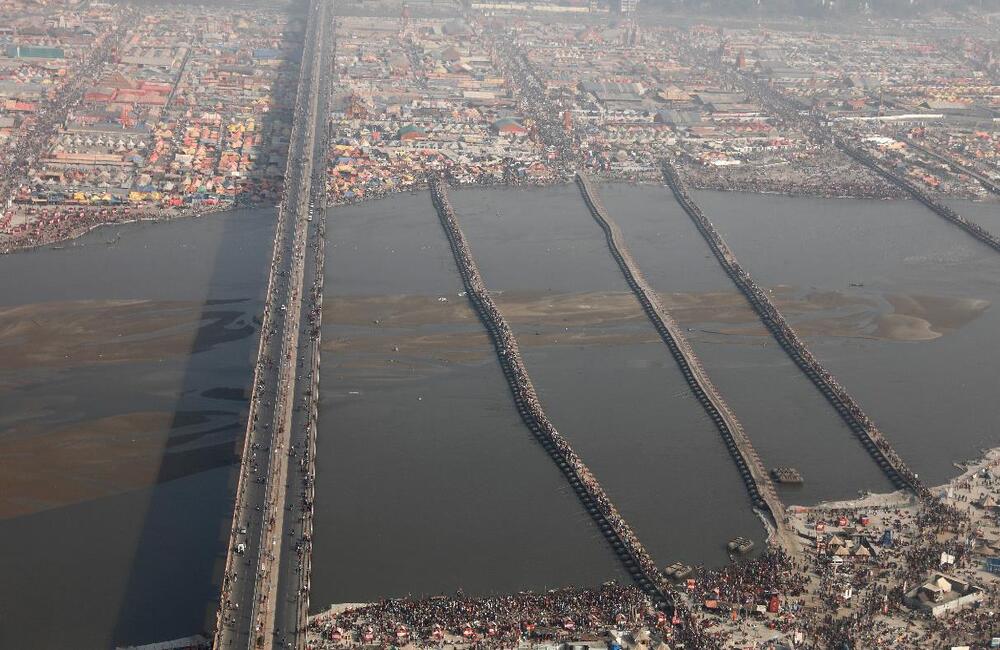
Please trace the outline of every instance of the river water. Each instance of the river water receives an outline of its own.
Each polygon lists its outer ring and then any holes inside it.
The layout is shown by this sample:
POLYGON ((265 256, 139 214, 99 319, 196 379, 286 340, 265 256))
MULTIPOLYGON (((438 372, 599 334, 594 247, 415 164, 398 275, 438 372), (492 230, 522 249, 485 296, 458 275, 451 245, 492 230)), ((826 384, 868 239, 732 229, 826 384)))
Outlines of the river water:
MULTIPOLYGON (((997 423, 1000 408, 995 397, 1000 389, 1000 349, 995 340, 1000 328, 1000 255, 915 202, 884 202, 802 199, 768 196, 741 196, 738 201, 717 193, 699 193, 696 198, 751 273, 765 286, 788 285, 799 291, 830 292, 867 302, 860 315, 861 331, 849 336, 811 336, 810 348, 854 395, 902 455, 929 485, 941 483, 956 473, 953 462, 978 457, 980 448, 998 445, 997 423)), ((985 204, 959 203, 954 207, 975 220, 990 212, 985 204)))
POLYGON ((426 192, 331 211, 325 294, 320 424, 318 440, 314 568, 312 606, 321 609, 332 603, 365 601, 382 597, 452 592, 462 587, 469 592, 510 591, 624 579, 612 555, 556 469, 520 421, 485 332, 466 301, 446 238, 426 192))
MULTIPOLYGON (((697 229, 665 188, 606 185, 600 188, 608 211, 618 222, 639 266, 681 324, 690 330, 687 334, 709 374, 736 413, 767 467, 790 466, 799 469, 806 481, 801 487, 778 486, 783 499, 790 503, 810 504, 818 501, 853 497, 859 489, 890 491, 892 486, 822 396, 768 334, 710 251, 697 229)), ((793 324, 806 313, 816 317, 836 312, 821 301, 809 302, 804 291, 785 292, 783 308, 793 324)), ((742 203, 730 195, 722 195, 738 208, 742 203)), ((739 257, 741 240, 732 242, 739 257)))
MULTIPOLYGON (((234 453, 241 435, 272 233, 273 212, 241 212, 202 219, 122 227, 120 243, 109 247, 114 231, 97 231, 63 250, 41 250, 0 258, 0 641, 0 647, 86 648, 180 637, 206 628, 214 607, 231 509, 234 453)), ((330 211, 312 607, 410 594, 506 591, 626 579, 602 537, 516 414, 488 339, 467 304, 447 243, 425 192, 330 211)), ((733 463, 631 294, 575 187, 454 191, 455 206, 486 281, 522 343, 525 361, 550 417, 595 472, 658 562, 723 562, 729 536, 761 536, 733 463)), ((745 266, 767 287, 817 355, 848 387, 924 479, 935 484, 956 473, 951 464, 995 443, 999 256, 915 203, 827 200, 703 192, 695 195, 745 266)), ((807 484, 781 490, 788 502, 809 503, 889 486, 834 413, 771 340, 664 188, 615 185, 600 188, 641 268, 688 333, 709 372, 744 423, 766 463, 800 468, 807 484)), ((987 225, 991 207, 958 203, 955 207, 987 225)))
POLYGON ((679 559, 691 563, 718 563, 726 561, 725 544, 736 535, 759 536, 760 525, 748 507, 748 498, 718 433, 688 390, 672 357, 646 318, 609 253, 602 231, 590 216, 576 186, 527 191, 505 189, 453 192, 453 201, 488 288, 503 292, 497 299, 520 341, 525 342, 524 357, 549 417, 588 464, 656 560, 665 565, 679 559), (521 293, 533 296, 532 309, 519 310, 521 293), (695 537, 681 531, 699 531, 695 537))
POLYGON ((116 230, 97 230, 62 250, 41 250, 0 257, 0 524, 0 648, 99 648, 185 636, 205 630, 217 599, 217 562, 225 548, 232 506, 236 444, 242 439, 248 387, 258 333, 253 319, 262 306, 274 211, 244 211, 198 219, 122 227, 120 243, 108 246, 116 230))

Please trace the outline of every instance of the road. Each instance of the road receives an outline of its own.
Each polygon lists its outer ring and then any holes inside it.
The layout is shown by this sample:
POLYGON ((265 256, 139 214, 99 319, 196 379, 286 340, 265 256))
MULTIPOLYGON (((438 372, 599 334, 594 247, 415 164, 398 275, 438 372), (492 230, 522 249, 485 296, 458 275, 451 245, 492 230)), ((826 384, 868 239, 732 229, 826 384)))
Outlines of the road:
POLYGON ((311 567, 313 498, 315 471, 315 449, 319 370, 320 335, 325 245, 326 165, 329 137, 329 108, 332 92, 333 40, 330 3, 324 2, 320 21, 331 34, 320 42, 317 100, 318 104, 314 117, 315 136, 311 157, 314 163, 305 233, 303 265, 299 282, 300 289, 309 286, 308 296, 304 294, 298 308, 297 336, 294 391, 290 400, 289 447, 287 457, 287 487, 283 507, 285 515, 281 536, 285 550, 281 555, 276 583, 274 630, 277 647, 304 647, 309 601, 309 576, 311 567))
MULTIPOLYGON (((297 570, 302 539, 311 526, 311 517, 301 516, 303 491, 310 491, 312 462, 300 463, 310 438, 305 432, 316 423, 305 415, 315 413, 313 384, 318 374, 302 360, 305 371, 299 374, 301 333, 304 321, 307 336, 314 336, 311 313, 315 296, 303 301, 305 272, 322 275, 322 256, 307 265, 307 242, 316 240, 322 225, 313 219, 317 198, 324 190, 332 31, 331 0, 311 0, 286 170, 284 194, 280 205, 245 440, 213 647, 218 648, 274 648, 276 639, 285 647, 301 647, 304 643, 287 624, 291 611, 298 618, 303 598, 307 604, 307 575, 297 570)), ((307 352, 312 358, 314 347, 307 345, 307 352)))

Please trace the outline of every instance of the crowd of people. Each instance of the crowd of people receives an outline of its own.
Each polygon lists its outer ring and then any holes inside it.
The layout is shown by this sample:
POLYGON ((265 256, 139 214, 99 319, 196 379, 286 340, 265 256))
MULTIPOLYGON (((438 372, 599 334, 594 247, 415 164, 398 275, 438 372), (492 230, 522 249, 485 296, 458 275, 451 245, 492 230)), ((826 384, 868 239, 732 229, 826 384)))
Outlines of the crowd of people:
POLYGON ((689 593, 696 602, 712 599, 744 606, 764 602, 768 594, 779 594, 784 598, 801 596, 805 592, 806 580, 802 571, 803 567, 782 549, 774 548, 752 559, 729 565, 717 570, 700 570, 693 575, 694 587, 689 593))
POLYGON ((523 114, 533 116, 537 125, 536 135, 551 153, 558 175, 564 180, 572 179, 577 155, 573 137, 566 131, 560 119, 564 111, 571 107, 556 105, 549 97, 544 86, 518 46, 515 32, 504 31, 495 37, 490 30, 490 47, 500 64, 505 79, 513 90, 518 102, 518 108, 523 114))
POLYGON ((955 557, 954 571, 968 564, 961 540, 967 532, 968 520, 947 509, 922 508, 914 515, 898 510, 885 513, 897 540, 906 540, 893 550, 883 549, 884 557, 875 562, 835 567, 818 555, 811 566, 802 568, 818 576, 815 592, 819 607, 825 614, 801 618, 800 625, 816 647, 918 647, 940 647, 931 643, 954 644, 973 638, 984 643, 995 632, 988 623, 994 622, 992 611, 987 614, 981 608, 944 619, 939 619, 924 613, 903 608, 904 593, 926 581, 928 574, 940 567, 942 552, 955 557), (836 615, 841 608, 847 609, 842 615, 836 615), (854 593, 846 598, 846 588, 854 593))
MULTIPOLYGON (((172 219, 181 216, 204 215, 229 209, 229 206, 217 206, 187 210, 168 207, 117 205, 99 208, 62 206, 43 208, 32 208, 28 210, 29 221, 13 230, 7 239, 0 239, 0 252, 6 253, 18 250, 54 245, 80 236, 96 228, 106 225, 118 225, 140 221, 172 219)), ((0 220, 0 230, 4 230, 4 219, 9 223, 12 215, 8 215, 0 220)))
POLYGON ((903 195, 898 189, 875 174, 866 173, 865 169, 826 145, 802 154, 792 163, 770 163, 765 160, 745 160, 737 165, 708 165, 697 162, 684 165, 680 170, 689 185, 702 189, 745 192, 755 194, 765 193, 804 196, 816 196, 834 198, 843 197, 876 199, 899 198, 903 195))
POLYGON ((820 530, 829 522, 840 521, 844 531, 852 531, 860 518, 878 519, 893 535, 885 546, 876 541, 880 533, 876 530, 842 534, 867 536, 881 551, 868 561, 834 563, 818 546, 794 558, 778 548, 771 548, 761 556, 717 569, 696 571, 688 585, 688 596, 696 608, 700 604, 705 626, 725 648, 732 646, 735 632, 746 629, 741 624, 775 598, 773 615, 757 616, 757 622, 787 639, 800 638, 795 647, 814 649, 925 647, 939 647, 972 641, 984 645, 996 634, 998 596, 995 589, 988 590, 987 600, 980 606, 942 619, 904 606, 904 595, 941 567, 942 552, 954 558, 949 570, 972 582, 982 578, 975 570, 979 562, 969 554, 965 541, 975 532, 976 524, 964 513, 946 503, 921 500, 911 509, 895 505, 812 509, 804 517, 808 530, 820 530), (726 620, 732 611, 733 624, 726 620))
MULTIPOLYGON (((865 537, 879 553, 867 561, 836 563, 823 551, 804 555, 797 572, 810 578, 809 598, 798 601, 799 606, 810 608, 806 615, 797 617, 796 628, 804 632, 809 642, 805 647, 840 648, 946 647, 950 645, 985 646, 996 634, 998 593, 980 570, 981 557, 972 552, 975 540, 989 527, 988 536, 996 533, 996 514, 968 502, 971 495, 980 504, 985 496, 996 494, 996 484, 989 469, 984 468, 956 481, 941 493, 941 498, 921 499, 915 502, 881 499, 851 507, 818 507, 801 515, 805 531, 815 531, 819 542, 827 526, 840 527, 839 535, 865 537), (905 606, 904 596, 943 568, 949 574, 985 588, 985 601, 973 608, 938 618, 925 611, 905 606)), ((990 468, 1000 462, 994 459, 990 468)))
POLYGON ((393 599, 314 617, 309 624, 310 639, 309 646, 312 650, 359 645, 392 645, 411 640, 423 646, 434 647, 458 640, 484 648, 511 648, 526 640, 536 642, 564 640, 573 636, 602 634, 610 630, 629 632, 664 624, 665 616, 658 613, 650 599, 639 587, 609 583, 595 589, 563 588, 540 594, 529 592, 497 596, 471 597, 460 592, 454 595, 415 599, 393 599))

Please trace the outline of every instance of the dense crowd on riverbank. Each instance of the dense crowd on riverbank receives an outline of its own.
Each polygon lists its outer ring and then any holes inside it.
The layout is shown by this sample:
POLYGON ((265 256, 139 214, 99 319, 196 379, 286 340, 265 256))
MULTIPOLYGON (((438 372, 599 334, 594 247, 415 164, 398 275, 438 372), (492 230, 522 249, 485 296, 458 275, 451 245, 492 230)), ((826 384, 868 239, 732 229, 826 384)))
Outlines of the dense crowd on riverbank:
MULTIPOLYGON (((33 215, 34 219, 29 226, 16 237, 0 237, 0 254, 45 246, 54 246, 60 243, 77 238, 99 227, 125 224, 143 221, 160 221, 186 217, 202 216, 231 209, 231 206, 223 205, 196 209, 186 208, 118 206, 98 209, 94 208, 55 208, 37 209, 33 215)), ((242 207, 254 207, 249 204, 242 207)))
POLYGON ((525 592, 510 595, 474 597, 463 594, 417 599, 394 599, 318 615, 310 621, 308 646, 314 650, 365 644, 381 646, 408 641, 431 646, 457 640, 486 647, 515 647, 522 639, 538 642, 562 640, 583 635, 598 635, 613 629, 628 632, 658 625, 658 619, 650 599, 637 587, 609 583, 597 589, 564 588, 540 594, 525 592))
POLYGON ((690 163, 680 166, 679 171, 686 182, 697 189, 790 195, 795 196, 813 196, 827 198, 890 199, 905 198, 905 194, 896 187, 833 151, 826 150, 825 154, 798 161, 793 165, 781 165, 751 164, 717 167, 690 163))

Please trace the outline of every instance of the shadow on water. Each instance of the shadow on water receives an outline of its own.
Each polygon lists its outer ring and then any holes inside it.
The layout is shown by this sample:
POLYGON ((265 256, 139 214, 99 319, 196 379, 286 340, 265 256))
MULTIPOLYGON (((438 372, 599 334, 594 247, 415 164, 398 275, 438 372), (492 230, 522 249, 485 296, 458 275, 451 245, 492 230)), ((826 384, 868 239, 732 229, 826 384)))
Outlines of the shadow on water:
MULTIPOLYGON (((157 489, 151 490, 111 638, 119 645, 168 640, 201 632, 212 632, 228 542, 238 473, 259 332, 274 223, 269 223, 267 244, 259 258, 262 276, 252 323, 239 321, 244 311, 224 309, 238 301, 211 299, 207 292, 200 313, 202 325, 191 343, 170 429, 171 433, 182 427, 187 416, 205 398, 239 403, 239 411, 228 412, 222 424, 195 432, 171 435, 164 450, 154 484, 193 478, 190 493, 179 498, 172 490, 157 489), (201 376, 212 371, 213 356, 200 353, 228 340, 247 337, 253 338, 241 387, 215 387, 206 391, 201 376), (185 513, 177 511, 183 504, 199 510, 204 499, 218 503, 215 515, 200 520, 216 522, 215 530, 185 530, 185 513), (184 551, 211 544, 214 553, 184 551), (190 574, 200 576, 192 582, 190 574)), ((242 226, 240 219, 229 219, 218 240, 213 268, 205 287, 213 287, 216 279, 224 275, 234 253, 225 246, 242 226)), ((292 108, 265 112, 261 117, 262 133, 268 133, 278 118, 290 123, 292 108)), ((281 65, 277 74, 295 81, 302 42, 281 65)), ((301 7, 294 3, 283 9, 299 19, 301 7)))
MULTIPOLYGON (((186 358, 182 381, 153 488, 149 494, 112 636, 116 643, 133 643, 163 639, 163 633, 172 638, 208 629, 220 582, 219 560, 228 541, 229 522, 236 479, 235 467, 239 461, 238 450, 245 428, 250 373, 242 388, 221 388, 231 398, 238 391, 241 397, 239 409, 214 411, 203 409, 205 374, 211 372, 216 359, 203 351, 235 337, 257 337, 257 325, 243 324, 231 329, 232 321, 215 319, 211 300, 205 300, 201 310, 202 325, 198 329, 186 358), (191 506, 190 496, 209 502, 225 501, 225 515, 214 532, 185 530, 204 519, 195 516, 186 522, 184 507, 191 506), (204 612, 204 624, 186 631, 174 627, 180 620, 189 619, 200 609, 204 612), (178 494, 177 489, 163 489, 163 483, 192 478, 192 495, 178 494), (186 547, 211 542, 215 553, 185 552, 186 547)), ((214 276, 225 263, 226 256, 216 256, 214 276)), ((232 227, 238 226, 238 220, 231 220, 232 227)))
POLYGON ((9 313, 48 314, 60 321, 25 341, 6 331, 1 342, 6 355, 27 345, 42 362, 0 369, 0 441, 6 470, 0 492, 9 513, 0 522, 0 648, 96 648, 190 635, 205 629, 218 589, 215 565, 223 550, 232 504, 235 451, 244 429, 246 395, 258 327, 252 322, 261 305, 267 253, 273 231, 273 210, 242 211, 198 219, 121 227, 122 241, 113 248, 106 247, 107 231, 92 233, 61 252, 42 250, 0 258, 0 302, 9 313), (110 349, 122 354, 101 360, 110 349))

